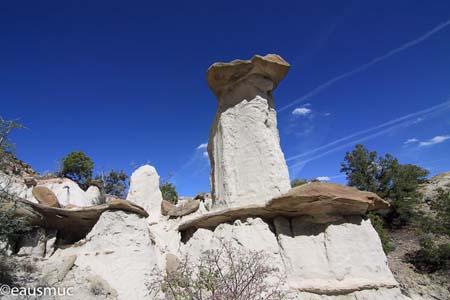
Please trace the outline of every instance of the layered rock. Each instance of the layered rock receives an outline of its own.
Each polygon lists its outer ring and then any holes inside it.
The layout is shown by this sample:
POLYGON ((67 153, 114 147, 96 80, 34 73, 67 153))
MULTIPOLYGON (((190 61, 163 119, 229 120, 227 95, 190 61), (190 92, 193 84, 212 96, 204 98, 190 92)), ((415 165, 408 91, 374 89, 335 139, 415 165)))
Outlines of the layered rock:
POLYGON ((211 181, 214 204, 216 208, 235 207, 241 205, 260 204, 289 190, 290 186, 288 170, 280 147, 279 136, 272 92, 289 70, 290 65, 278 55, 270 54, 263 57, 256 54, 251 60, 236 60, 229 63, 215 63, 208 69, 207 80, 210 87, 217 96, 219 105, 210 133, 208 151, 211 163, 211 181))
POLYGON ((22 199, 18 199, 16 204, 8 203, 1 207, 2 210, 7 210, 14 205, 17 205, 15 212, 16 216, 24 218, 33 226, 37 226, 45 228, 58 230, 60 236, 68 241, 76 241, 85 236, 97 222, 101 214, 110 210, 121 210, 134 213, 145 218, 149 216, 147 212, 142 208, 128 201, 122 200, 116 200, 100 205, 95 206, 69 209, 51 207, 44 205, 38 204, 22 199))
POLYGON ((369 211, 388 208, 389 204, 374 193, 358 191, 357 189, 350 187, 332 183, 318 182, 308 183, 292 189, 288 192, 267 202, 265 205, 250 205, 213 211, 191 219, 182 222, 179 227, 179 231, 189 231, 190 229, 207 228, 213 228, 222 223, 231 222, 237 219, 244 219, 250 217, 261 217, 272 219, 282 216, 287 217, 296 217, 303 216, 304 219, 314 223, 328 223, 342 219, 343 216, 363 216, 369 211))
POLYGON ((165 200, 162 201, 161 206, 161 211, 162 215, 172 217, 180 217, 188 215, 195 212, 199 209, 200 203, 200 201, 198 200, 191 199, 175 205, 165 200))
POLYGON ((161 211, 162 195, 159 186, 159 180, 160 178, 155 168, 149 165, 144 165, 134 171, 130 179, 130 188, 127 196, 127 200, 137 204, 138 205, 143 207, 149 214, 149 222, 159 222, 161 215, 161 211))

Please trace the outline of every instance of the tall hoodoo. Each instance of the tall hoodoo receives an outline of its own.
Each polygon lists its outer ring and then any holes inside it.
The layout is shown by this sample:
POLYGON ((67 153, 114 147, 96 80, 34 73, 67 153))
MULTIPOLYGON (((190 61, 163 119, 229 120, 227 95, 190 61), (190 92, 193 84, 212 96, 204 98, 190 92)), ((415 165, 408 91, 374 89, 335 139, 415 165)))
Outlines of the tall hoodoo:
POLYGON ((290 189, 290 184, 288 170, 280 145, 276 114, 272 92, 288 72, 290 65, 280 56, 273 54, 262 56, 256 55, 250 60, 235 60, 229 63, 215 63, 208 69, 207 76, 208 85, 217 96, 219 106, 210 132, 208 151, 211 163, 211 177, 212 193, 215 207, 234 207, 238 205, 257 204, 263 204, 267 201, 286 192, 290 189))

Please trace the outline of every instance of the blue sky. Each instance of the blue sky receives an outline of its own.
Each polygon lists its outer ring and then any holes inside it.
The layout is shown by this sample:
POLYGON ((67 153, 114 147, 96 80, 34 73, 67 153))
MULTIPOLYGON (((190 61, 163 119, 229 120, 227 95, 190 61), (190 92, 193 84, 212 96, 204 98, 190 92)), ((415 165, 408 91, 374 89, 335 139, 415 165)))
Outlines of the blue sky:
POLYGON ((129 173, 137 166, 148 162, 156 167, 163 179, 171 173, 181 195, 189 195, 209 190, 209 164, 200 145, 206 142, 217 105, 216 98, 206 85, 205 72, 212 62, 249 58, 255 54, 277 53, 291 63, 291 70, 274 93, 278 116, 281 144, 289 165, 291 177, 330 177, 332 181, 345 183, 338 166, 345 155, 358 141, 381 154, 389 152, 402 162, 422 165, 434 174, 450 170, 450 103, 450 61, 450 7, 449 1, 433 1, 433 5, 420 1, 293 1, 289 2, 243 1, 160 1, 3 1, 0 5, 0 115, 6 118, 19 118, 28 129, 13 134, 19 157, 41 172, 56 169, 58 160, 72 150, 83 150, 94 160, 96 170, 123 169, 129 173))

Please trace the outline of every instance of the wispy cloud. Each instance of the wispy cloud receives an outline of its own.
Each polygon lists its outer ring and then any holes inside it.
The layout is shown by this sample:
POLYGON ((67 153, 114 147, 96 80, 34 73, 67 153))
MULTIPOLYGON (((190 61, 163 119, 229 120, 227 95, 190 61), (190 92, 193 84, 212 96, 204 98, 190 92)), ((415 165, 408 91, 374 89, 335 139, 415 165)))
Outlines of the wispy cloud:
POLYGON ((411 139, 407 139, 403 144, 405 144, 405 145, 419 142, 420 141, 416 138, 409 138, 411 139))
POLYGON ((353 133, 329 143, 310 150, 297 155, 292 156, 286 159, 286 161, 290 161, 298 159, 320 151, 325 150, 341 143, 348 141, 351 141, 344 145, 337 147, 323 153, 330 153, 339 150, 347 145, 351 145, 355 143, 363 141, 391 131, 396 128, 400 126, 411 124, 411 119, 415 118, 436 112, 440 112, 446 109, 450 108, 450 101, 446 101, 442 103, 416 112, 405 115, 372 127, 359 131, 353 133))
POLYGON ((291 168, 295 168, 313 160, 317 159, 345 148, 390 132, 401 127, 407 127, 415 124, 411 119, 437 112, 441 112, 449 108, 450 108, 450 100, 423 110, 400 117, 370 128, 356 132, 327 144, 297 155, 292 156, 286 159, 286 161, 291 161, 296 160, 298 161, 289 167, 291 168), (305 159, 301 159, 317 152, 320 152, 316 155, 305 159))
POLYGON ((208 153, 209 152, 205 151, 204 150, 203 155, 205 158, 209 158, 208 153))
POLYGON ((200 144, 197 148, 198 150, 202 149, 206 149, 207 147, 207 143, 204 143, 200 144))
POLYGON ((320 85, 301 97, 282 107, 277 111, 279 112, 283 111, 297 104, 302 102, 311 97, 321 92, 336 83, 346 78, 361 72, 369 68, 378 63, 383 61, 396 54, 421 43, 440 31, 446 28, 450 23, 450 19, 435 27, 429 31, 419 37, 404 44, 399 47, 387 52, 387 53, 376 58, 352 70, 335 77, 320 85))
POLYGON ((312 110, 310 108, 304 107, 299 107, 295 109, 292 112, 293 115, 300 116, 306 116, 310 114, 311 114, 312 110))
POLYGON ((419 144, 420 147, 433 146, 431 145, 439 144, 445 142, 445 141, 450 139, 450 135, 444 135, 442 136, 436 136, 429 140, 421 142, 419 144))
POLYGON ((332 179, 330 177, 326 176, 320 176, 316 178, 317 180, 322 181, 329 181, 332 179))

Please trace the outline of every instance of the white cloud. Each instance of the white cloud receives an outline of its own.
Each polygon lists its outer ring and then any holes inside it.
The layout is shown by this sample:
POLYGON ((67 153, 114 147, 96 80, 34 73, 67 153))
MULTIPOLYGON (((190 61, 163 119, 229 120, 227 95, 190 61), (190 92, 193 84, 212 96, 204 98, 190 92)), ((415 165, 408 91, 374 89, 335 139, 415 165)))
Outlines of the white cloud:
POLYGON ((306 107, 299 107, 295 109, 292 112, 293 115, 304 116, 309 115, 312 111, 312 110, 306 107))
POLYGON ((421 147, 425 146, 429 146, 441 143, 449 139, 450 139, 450 135, 445 135, 443 136, 436 136, 431 139, 427 141, 420 142, 419 145, 421 147))
POLYGON ((203 143, 201 144, 197 147, 198 151, 200 149, 206 149, 207 147, 207 143, 203 143))
POLYGON ((327 112, 325 113, 324 114, 325 117, 331 116, 331 113, 327 112))
POLYGON ((209 152, 205 151, 204 150, 203 155, 205 158, 209 158, 208 153, 209 152))
POLYGON ((416 138, 411 138, 407 140, 402 144, 406 144, 404 145, 418 142, 420 141, 416 138))
POLYGON ((316 178, 317 180, 322 181, 329 181, 332 179, 330 177, 326 176, 320 176, 316 178))

